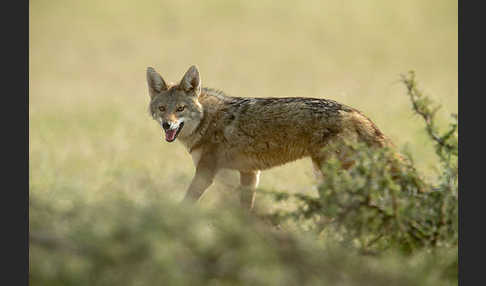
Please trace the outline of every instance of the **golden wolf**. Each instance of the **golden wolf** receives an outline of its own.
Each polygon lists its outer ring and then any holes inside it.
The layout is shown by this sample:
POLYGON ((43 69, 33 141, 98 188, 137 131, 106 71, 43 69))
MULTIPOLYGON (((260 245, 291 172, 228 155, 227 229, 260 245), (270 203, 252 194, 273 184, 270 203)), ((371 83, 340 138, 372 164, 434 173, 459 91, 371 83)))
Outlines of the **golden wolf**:
MULTIPOLYGON (((183 201, 197 201, 208 187, 212 184, 215 174, 221 169, 225 168, 239 171, 240 175, 241 191, 240 200, 243 206, 251 210, 254 204, 255 192, 259 179, 260 171, 305 157, 310 157, 316 171, 320 171, 321 164, 329 156, 321 150, 330 143, 339 144, 348 140, 355 140, 364 142, 371 146, 381 147, 390 146, 390 142, 371 120, 355 109, 332 100, 326 99, 296 97, 282 98, 255 98, 231 97, 218 90, 202 87, 200 75, 197 66, 191 66, 178 84, 167 84, 153 68, 148 67, 146 72, 150 99, 149 112, 165 131, 165 140, 169 142, 179 139, 191 154, 196 170, 195 174, 183 201)), ((345 168, 351 166, 352 162, 347 161, 345 152, 336 151, 345 168)))

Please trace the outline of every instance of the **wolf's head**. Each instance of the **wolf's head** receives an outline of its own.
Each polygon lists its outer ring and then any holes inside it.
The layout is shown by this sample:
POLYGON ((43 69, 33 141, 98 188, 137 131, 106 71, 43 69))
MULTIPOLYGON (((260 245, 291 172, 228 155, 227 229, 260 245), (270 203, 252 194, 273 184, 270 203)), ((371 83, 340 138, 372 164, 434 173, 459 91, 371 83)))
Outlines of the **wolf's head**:
POLYGON ((172 143, 178 136, 182 138, 190 136, 199 124, 203 116, 203 109, 197 98, 201 93, 201 82, 198 70, 196 66, 191 66, 178 85, 167 85, 159 73, 149 66, 147 69, 147 81, 151 100, 149 106, 149 111, 154 119, 159 122, 165 133, 165 140, 172 143))

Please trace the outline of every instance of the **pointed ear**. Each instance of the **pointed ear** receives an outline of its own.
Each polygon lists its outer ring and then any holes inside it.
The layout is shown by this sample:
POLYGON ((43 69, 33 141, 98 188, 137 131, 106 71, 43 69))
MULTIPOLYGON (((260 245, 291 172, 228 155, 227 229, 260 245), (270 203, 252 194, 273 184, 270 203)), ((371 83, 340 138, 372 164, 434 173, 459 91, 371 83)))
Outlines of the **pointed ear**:
POLYGON ((167 85, 163 79, 152 67, 148 67, 147 70, 146 74, 150 97, 153 97, 155 94, 168 89, 167 85))
POLYGON ((185 74, 181 81, 179 86, 185 91, 187 92, 194 91, 195 95, 195 96, 199 96, 201 92, 201 81, 198 69, 197 67, 193 65, 189 69, 185 74))

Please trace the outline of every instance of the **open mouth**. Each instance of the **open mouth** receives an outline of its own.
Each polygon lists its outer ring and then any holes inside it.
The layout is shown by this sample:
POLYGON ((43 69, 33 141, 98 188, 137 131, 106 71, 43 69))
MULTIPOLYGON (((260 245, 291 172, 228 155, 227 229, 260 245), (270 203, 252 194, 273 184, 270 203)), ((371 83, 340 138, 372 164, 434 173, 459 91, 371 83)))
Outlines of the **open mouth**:
POLYGON ((165 138, 167 142, 172 142, 175 140, 182 129, 184 125, 184 123, 182 122, 177 129, 169 129, 165 130, 165 138))

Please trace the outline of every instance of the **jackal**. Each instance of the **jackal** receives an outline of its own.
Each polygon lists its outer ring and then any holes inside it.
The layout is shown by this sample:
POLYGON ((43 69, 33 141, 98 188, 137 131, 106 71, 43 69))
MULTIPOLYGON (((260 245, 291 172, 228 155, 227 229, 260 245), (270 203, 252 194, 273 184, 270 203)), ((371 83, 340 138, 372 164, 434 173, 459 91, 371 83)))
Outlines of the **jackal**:
MULTIPOLYGON (((329 99, 296 97, 282 98, 273 97, 265 98, 248 98, 226 96, 221 90, 201 87, 201 79, 197 66, 191 66, 178 84, 167 84, 161 75, 149 66, 146 73, 150 98, 149 112, 165 131, 165 141, 172 142, 179 138, 191 155, 196 169, 195 175, 184 197, 184 201, 197 201, 211 184, 216 173, 223 168, 237 170, 240 174, 240 200, 243 206, 251 210, 254 204, 255 191, 259 181, 260 171, 284 164, 305 157, 310 157, 316 172, 320 172, 320 167, 329 154, 321 150, 330 143, 337 145, 347 140, 355 140, 364 142, 370 146, 382 147, 390 146, 390 142, 371 120, 356 109, 329 99)), ((351 166, 352 162, 347 161, 345 151, 339 157, 344 168, 351 166)))

